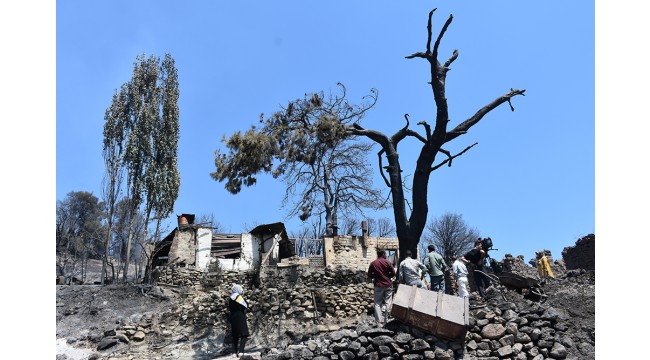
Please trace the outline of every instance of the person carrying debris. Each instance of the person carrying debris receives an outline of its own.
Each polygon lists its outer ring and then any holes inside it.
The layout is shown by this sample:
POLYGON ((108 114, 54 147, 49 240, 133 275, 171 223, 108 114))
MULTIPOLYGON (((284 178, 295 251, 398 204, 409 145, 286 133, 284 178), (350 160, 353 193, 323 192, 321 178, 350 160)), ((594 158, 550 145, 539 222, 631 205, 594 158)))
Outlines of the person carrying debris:
POLYGON ((536 251, 537 265, 538 275, 543 282, 550 278, 555 280, 555 277, 551 269, 543 250, 538 250, 540 251, 536 251))
POLYGON ((391 309, 393 292, 393 287, 392 278, 396 275, 395 270, 390 262, 386 258, 386 254, 384 250, 377 249, 377 259, 370 263, 367 273, 368 277, 373 280, 374 288, 374 316, 376 324, 381 327, 387 322, 391 309), (385 305, 385 311, 382 316, 382 305, 385 305))
POLYGON ((448 271, 448 267, 441 255, 435 251, 435 246, 431 244, 428 247, 429 253, 426 258, 425 262, 426 268, 430 276, 430 281, 431 291, 440 291, 445 292, 445 286, 444 273, 448 271))
POLYGON ((420 288, 424 287, 423 286, 424 272, 421 271, 426 271, 426 267, 416 260, 417 259, 412 258, 412 254, 411 250, 405 250, 405 257, 400 264, 398 273, 399 275, 399 282, 408 285, 415 285, 420 288))
POLYGON ((464 262, 458 257, 454 255, 454 262, 452 265, 452 270, 455 276, 458 289, 458 293, 461 298, 469 297, 468 286, 467 288, 468 282, 468 271, 466 266, 464 262))
POLYGON ((246 313, 248 310, 248 304, 243 297, 243 289, 241 285, 237 284, 233 284, 232 291, 229 300, 229 304, 231 328, 233 340, 233 346, 237 357, 244 353, 244 350, 247 339, 250 336, 246 318, 246 313))

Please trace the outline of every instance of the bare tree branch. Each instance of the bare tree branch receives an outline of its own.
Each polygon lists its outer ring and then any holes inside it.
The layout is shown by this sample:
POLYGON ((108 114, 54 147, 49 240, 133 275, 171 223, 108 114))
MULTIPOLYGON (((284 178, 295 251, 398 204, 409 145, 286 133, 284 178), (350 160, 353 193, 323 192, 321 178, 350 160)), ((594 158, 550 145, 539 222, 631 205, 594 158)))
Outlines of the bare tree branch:
POLYGON ((458 54, 458 50, 454 50, 452 55, 444 64, 442 69, 445 74, 450 70, 449 66, 457 59, 459 52, 458 54))
MULTIPOLYGON (((431 136, 431 128, 429 124, 425 121, 423 120, 419 122, 418 121, 418 125, 420 125, 424 126, 426 135, 426 139, 429 140, 431 136)), ((426 144, 426 141, 425 142, 426 144)))
POLYGON ((428 17, 428 22, 427 26, 428 34, 426 49, 426 53, 429 54, 431 53, 430 48, 431 41, 432 35, 432 17, 433 13, 438 9, 436 7, 429 12, 428 17))
MULTIPOLYGON (((506 95, 501 96, 479 110, 471 117, 454 128, 452 131, 448 132, 444 142, 448 142, 454 139, 460 135, 466 133, 471 127, 477 123, 488 113, 497 107, 505 102, 509 102, 512 97, 519 95, 525 96, 525 90, 511 89, 506 95)), ((511 110, 514 111, 514 108, 511 107, 511 110)))
MULTIPOLYGON (((478 144, 477 142, 473 144, 464 149, 463 151, 459 153, 454 156, 450 157, 439 164, 435 166, 430 169, 430 173, 436 170, 442 166, 447 163, 449 163, 448 167, 449 166, 451 166, 452 159, 462 155, 463 154, 474 146, 478 144)), ((449 157, 450 152, 446 152, 446 153, 449 157)), ((443 152, 442 150, 441 148, 441 152, 443 152)))
MULTIPOLYGON (((440 44, 442 38, 447 29, 453 20, 453 15, 450 14, 449 18, 447 19, 436 40, 434 47, 433 53, 431 58, 435 61, 437 61, 438 53, 438 48, 440 44)), ((431 32, 430 28, 429 31, 429 37, 431 33, 431 32)))

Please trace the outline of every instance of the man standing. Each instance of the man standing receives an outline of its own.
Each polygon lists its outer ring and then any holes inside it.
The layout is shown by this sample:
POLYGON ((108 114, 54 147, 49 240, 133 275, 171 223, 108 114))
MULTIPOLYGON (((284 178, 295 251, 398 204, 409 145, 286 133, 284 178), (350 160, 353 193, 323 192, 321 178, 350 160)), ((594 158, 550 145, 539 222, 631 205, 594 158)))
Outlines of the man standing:
POLYGON ((481 298, 485 298, 485 289, 490 286, 489 280, 485 274, 483 273, 484 269, 483 264, 485 260, 486 253, 482 248, 482 243, 480 238, 479 240, 475 241, 475 247, 460 258, 467 264, 472 264, 471 268, 473 271, 474 279, 481 298))
POLYGON ((427 271, 429 272, 431 289, 433 291, 440 291, 445 292, 445 287, 444 274, 448 269, 448 267, 441 255, 435 252, 435 246, 431 244, 428 247, 429 253, 427 256, 425 263, 427 271))
POLYGON ((455 276, 458 289, 459 296, 462 298, 468 297, 469 295, 467 288, 468 280, 468 271, 466 266, 463 261, 459 258, 454 257, 454 262, 452 265, 452 270, 455 276))
POLYGON ((377 259, 371 262, 367 272, 368 277, 373 279, 374 289, 374 315, 376 324, 381 327, 386 323, 389 314, 391 310, 393 292, 392 279, 395 275, 395 270, 390 262, 386 258, 386 254, 384 250, 377 250, 377 259), (385 304, 386 311, 383 315, 381 310, 382 304, 385 304))
POLYGON ((405 250, 405 257, 402 261, 399 266, 399 282, 408 285, 415 285, 422 289, 423 285, 422 279, 424 278, 424 271, 426 271, 426 267, 416 260, 412 258, 412 254, 411 250, 405 250))

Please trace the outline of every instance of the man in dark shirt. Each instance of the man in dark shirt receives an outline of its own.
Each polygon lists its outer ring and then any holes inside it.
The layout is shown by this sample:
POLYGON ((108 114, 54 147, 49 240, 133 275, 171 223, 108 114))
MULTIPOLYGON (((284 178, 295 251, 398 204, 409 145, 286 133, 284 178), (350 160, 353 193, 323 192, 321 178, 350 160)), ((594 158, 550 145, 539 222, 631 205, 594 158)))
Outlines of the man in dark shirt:
POLYGON ((395 270, 390 262, 386 258, 386 254, 384 250, 377 250, 377 259, 370 263, 367 274, 373 281, 374 287, 374 313, 375 321, 378 326, 383 327, 391 310, 393 291, 392 279, 396 274, 395 270), (382 304, 385 304, 386 311, 383 315, 381 310, 382 304))
POLYGON ((489 280, 485 274, 483 274, 484 270, 483 264, 485 260, 486 252, 482 248, 482 243, 480 239, 475 242, 475 247, 464 255, 461 259, 463 261, 467 264, 472 264, 471 266, 473 275, 475 282, 477 288, 481 297, 485 299, 485 289, 490 286, 489 280))

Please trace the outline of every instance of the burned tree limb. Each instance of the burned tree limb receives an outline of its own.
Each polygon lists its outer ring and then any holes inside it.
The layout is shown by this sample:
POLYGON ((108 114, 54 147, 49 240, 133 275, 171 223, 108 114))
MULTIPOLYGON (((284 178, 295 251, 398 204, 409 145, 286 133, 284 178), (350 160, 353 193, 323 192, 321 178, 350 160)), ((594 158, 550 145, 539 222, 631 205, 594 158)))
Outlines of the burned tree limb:
POLYGON ((385 151, 383 149, 379 151, 377 155, 378 155, 379 161, 378 160, 379 171, 386 185, 390 188, 391 186, 389 181, 386 177, 383 170, 383 162, 382 155, 385 151))
POLYGON ((408 128, 410 124, 409 118, 409 114, 407 112, 404 116, 404 117, 406 121, 406 125, 395 133, 390 139, 394 147, 397 144, 408 135, 409 135, 409 130, 408 128))
MULTIPOLYGON (((438 55, 438 48, 440 44, 441 40, 449 26, 453 20, 453 15, 450 14, 449 18, 448 18, 440 32, 436 41, 434 45, 433 55, 432 56, 433 60, 436 60, 438 55)), ((429 38, 431 35, 431 31, 429 28, 429 38)), ((430 19, 432 14, 433 13, 430 13, 430 19)))
POLYGON ((445 74, 450 70, 449 66, 457 59, 459 52, 458 54, 458 50, 454 50, 452 55, 444 64, 442 70, 444 73, 445 74))
POLYGON ((449 168, 451 166, 453 157, 452 156, 450 152, 446 150, 441 148, 441 149, 437 150, 447 156, 449 161, 448 164, 449 168))
POLYGON ((382 133, 378 131, 365 129, 357 123, 354 123, 350 126, 346 126, 345 130, 347 135, 354 135, 365 136, 379 144, 382 148, 386 148, 389 144, 390 141, 387 136, 382 133))
POLYGON ((428 59, 429 57, 426 53, 418 52, 417 52, 405 57, 406 59, 410 59, 418 57, 421 58, 428 59))
POLYGON ((431 41, 432 35, 432 17, 433 13, 438 9, 436 7, 429 12, 428 19, 427 29, 428 31, 428 36, 426 49, 427 49, 426 53, 429 54, 431 53, 430 48, 431 41))
POLYGON ((394 147, 397 147, 400 141, 404 139, 407 136, 411 136, 416 138, 425 144, 427 140, 415 131, 408 129, 409 123, 409 115, 408 113, 404 115, 406 120, 407 124, 404 128, 401 129, 392 136, 390 140, 394 147))
MULTIPOLYGON (((488 113, 497 107, 507 101, 510 105, 510 99, 515 96, 520 95, 524 96, 525 90, 511 89, 508 93, 496 99, 476 112, 473 116, 463 122, 454 128, 452 131, 448 132, 444 142, 448 142, 465 133, 473 126, 477 123, 488 113)), ((511 104, 511 110, 514 111, 514 109, 511 104)))
MULTIPOLYGON (((478 144, 477 142, 469 146, 459 153, 446 159, 439 164, 433 167, 428 172, 432 172, 443 166, 443 165, 448 163, 448 166, 451 166, 451 163, 453 159, 464 154, 466 152, 473 147, 478 144)), ((442 148, 438 151, 442 152, 449 156, 451 154, 448 152, 444 152, 442 148)))
POLYGON ((420 125, 424 126, 426 135, 426 139, 429 140, 431 137, 431 128, 429 124, 425 121, 423 120, 419 122, 418 121, 418 125, 420 125))

